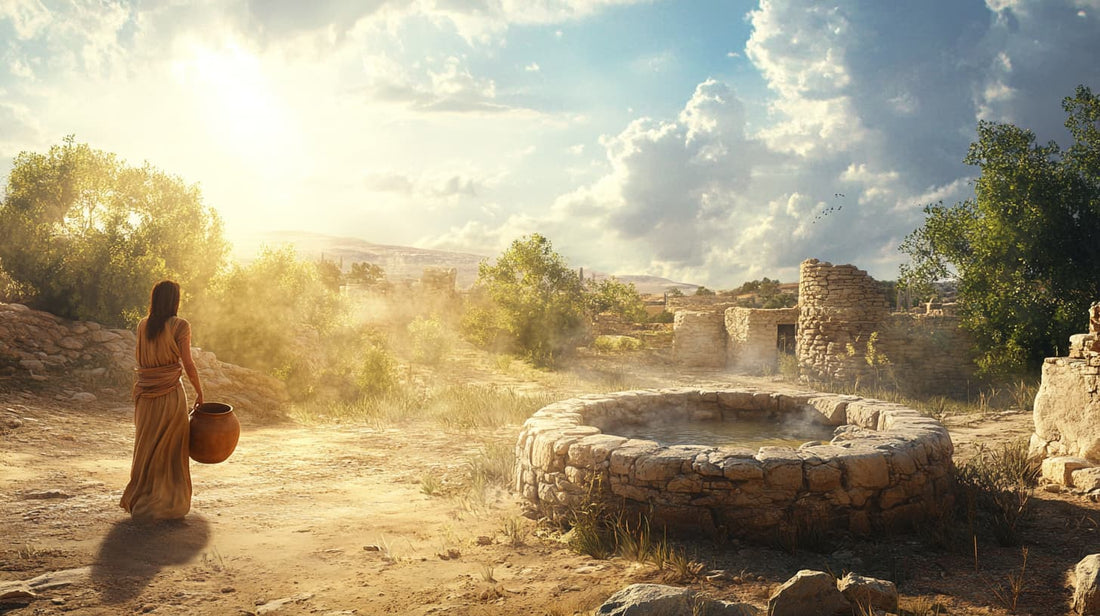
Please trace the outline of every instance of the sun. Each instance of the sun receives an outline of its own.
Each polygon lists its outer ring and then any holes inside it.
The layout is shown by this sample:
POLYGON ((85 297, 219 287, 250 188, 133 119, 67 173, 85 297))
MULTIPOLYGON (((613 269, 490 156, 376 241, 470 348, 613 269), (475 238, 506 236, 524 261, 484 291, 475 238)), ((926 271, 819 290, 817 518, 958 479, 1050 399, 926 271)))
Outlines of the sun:
POLYGON ((188 93, 215 143, 227 153, 250 160, 260 165, 276 162, 281 154, 286 152, 292 138, 291 114, 266 74, 260 58, 232 41, 217 48, 193 44, 183 58, 174 63, 173 71, 180 84, 188 93))

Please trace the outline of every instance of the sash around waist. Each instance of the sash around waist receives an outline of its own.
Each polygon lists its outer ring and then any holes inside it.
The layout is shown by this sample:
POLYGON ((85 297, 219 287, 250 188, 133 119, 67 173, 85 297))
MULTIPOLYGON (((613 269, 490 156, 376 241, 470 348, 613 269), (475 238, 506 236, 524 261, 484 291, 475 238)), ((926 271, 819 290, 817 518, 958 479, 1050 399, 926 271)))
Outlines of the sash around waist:
POLYGON ((180 362, 154 367, 140 367, 135 369, 136 378, 133 390, 133 398, 135 402, 140 398, 154 398, 169 394, 179 385, 182 374, 182 366, 180 362))

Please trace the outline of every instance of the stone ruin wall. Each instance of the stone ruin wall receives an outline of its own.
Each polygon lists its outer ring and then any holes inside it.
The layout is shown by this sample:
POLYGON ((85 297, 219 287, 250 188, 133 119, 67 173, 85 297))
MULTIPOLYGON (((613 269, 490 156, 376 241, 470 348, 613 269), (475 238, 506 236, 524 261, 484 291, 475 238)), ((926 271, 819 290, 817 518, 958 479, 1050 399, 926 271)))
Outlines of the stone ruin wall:
POLYGON ((778 360, 777 331, 779 325, 798 323, 799 308, 767 309, 758 309, 734 307, 726 310, 724 317, 727 340, 727 360, 726 365, 736 369, 755 370, 765 365, 775 366, 778 360))
POLYGON ((880 330, 888 312, 888 306, 881 285, 863 271, 851 265, 835 265, 809 258, 800 265, 798 332, 796 337, 799 364, 804 374, 817 378, 831 378, 843 381, 850 381, 867 377, 870 370, 861 353, 873 333, 880 330), (849 344, 858 351, 851 356, 848 351, 849 344))
POLYGON ((1042 368, 1042 381, 1034 402, 1033 414, 1035 430, 1030 439, 1029 455, 1035 459, 1042 459, 1042 476, 1044 480, 1095 496, 1100 495, 1100 324, 1095 315, 1090 315, 1090 333, 1071 336, 1069 357, 1046 358, 1042 368))
POLYGON ((726 365, 726 336, 724 314, 720 311, 676 311, 673 326, 674 335, 673 351, 676 362, 684 366, 721 368, 726 365))
MULTIPOLYGON (((131 330, 107 328, 95 322, 68 320, 18 304, 0 303, 0 376, 11 376, 43 383, 56 379, 69 387, 81 387, 98 391, 103 396, 128 398, 135 366, 136 334, 131 330)), ((251 418, 274 417, 282 413, 289 400, 283 382, 256 371, 219 361, 213 353, 193 348, 193 357, 201 378, 206 400, 229 403, 244 416, 251 418)), ((93 401, 97 396, 89 390, 71 393, 68 399, 77 405, 93 401)), ((189 398, 195 395, 184 377, 189 398)))
POLYGON ((906 390, 916 393, 943 395, 961 394, 977 389, 974 379, 975 369, 972 338, 961 326, 959 317, 950 315, 898 313, 888 315, 880 334, 882 352, 888 359, 893 367, 894 376, 906 390))
POLYGON ((800 272, 798 332, 797 336, 799 364, 804 374, 816 378, 849 381, 875 379, 890 379, 907 391, 928 394, 955 394, 965 392, 973 374, 972 344, 965 331, 960 328, 958 317, 936 314, 891 313, 883 285, 852 265, 836 266, 810 258, 801 264, 800 272), (876 367, 866 361, 870 350, 885 359, 876 367), (869 350, 868 344, 873 334, 876 340, 869 350))

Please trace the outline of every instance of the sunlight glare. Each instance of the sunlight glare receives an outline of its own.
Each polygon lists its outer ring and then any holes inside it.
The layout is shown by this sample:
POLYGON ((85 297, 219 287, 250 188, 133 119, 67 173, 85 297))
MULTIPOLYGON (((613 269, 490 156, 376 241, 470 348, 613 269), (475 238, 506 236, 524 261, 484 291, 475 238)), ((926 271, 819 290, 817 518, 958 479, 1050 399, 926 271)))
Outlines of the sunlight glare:
POLYGON ((285 163, 285 154, 292 140, 291 122, 284 104, 273 90, 260 61, 255 55, 231 42, 218 49, 194 45, 188 58, 176 62, 173 67, 175 75, 182 85, 190 90, 201 108, 203 116, 211 134, 226 152, 236 157, 250 161, 253 165, 274 170, 282 167, 279 162, 285 163))

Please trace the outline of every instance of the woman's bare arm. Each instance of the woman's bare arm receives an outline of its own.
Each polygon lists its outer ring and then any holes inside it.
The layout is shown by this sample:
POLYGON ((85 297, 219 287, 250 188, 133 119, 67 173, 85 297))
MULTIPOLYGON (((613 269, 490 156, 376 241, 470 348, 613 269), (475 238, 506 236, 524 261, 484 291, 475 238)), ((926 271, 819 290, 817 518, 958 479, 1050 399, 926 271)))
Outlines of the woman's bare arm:
POLYGON ((181 361, 185 372, 196 393, 196 397, 195 404, 200 405, 204 402, 203 392, 200 379, 191 352, 191 334, 189 326, 180 338, 179 345, 181 353, 181 361))

